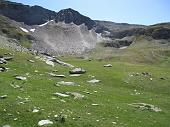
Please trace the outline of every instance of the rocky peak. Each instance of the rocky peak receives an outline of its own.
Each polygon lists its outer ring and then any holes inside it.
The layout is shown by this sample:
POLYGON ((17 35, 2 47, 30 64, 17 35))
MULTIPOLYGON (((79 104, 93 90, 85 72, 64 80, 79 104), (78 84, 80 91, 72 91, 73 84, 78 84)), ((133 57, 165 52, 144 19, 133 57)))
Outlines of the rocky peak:
POLYGON ((77 25, 80 25, 84 23, 88 28, 88 29, 92 29, 95 24, 95 22, 88 17, 82 15, 78 12, 70 8, 66 9, 65 9, 58 12, 56 17, 55 20, 57 22, 59 22, 72 23, 72 22, 77 25))

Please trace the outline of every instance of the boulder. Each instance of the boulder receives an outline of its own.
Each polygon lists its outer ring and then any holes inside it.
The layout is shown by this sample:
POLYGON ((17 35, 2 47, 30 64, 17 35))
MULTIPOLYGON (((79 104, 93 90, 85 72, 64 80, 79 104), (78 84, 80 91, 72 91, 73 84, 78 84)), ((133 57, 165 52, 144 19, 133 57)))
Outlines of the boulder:
POLYGON ((80 68, 76 68, 74 69, 69 71, 70 74, 83 74, 87 72, 83 69, 81 68, 80 68))
POLYGON ((48 126, 53 124, 53 122, 49 120, 41 120, 38 122, 38 126, 48 126))

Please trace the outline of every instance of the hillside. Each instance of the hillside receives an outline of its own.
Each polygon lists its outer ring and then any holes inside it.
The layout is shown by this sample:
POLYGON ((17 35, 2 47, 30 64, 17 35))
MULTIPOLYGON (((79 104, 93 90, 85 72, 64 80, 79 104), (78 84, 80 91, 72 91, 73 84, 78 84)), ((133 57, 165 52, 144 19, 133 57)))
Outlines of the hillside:
POLYGON ((149 26, 123 23, 116 23, 108 21, 97 21, 85 16, 70 8, 61 10, 58 13, 39 6, 30 6, 4 0, 0 0, 0 127, 42 127, 46 126, 53 127, 169 127, 170 109, 170 76, 170 22, 162 23, 149 26))

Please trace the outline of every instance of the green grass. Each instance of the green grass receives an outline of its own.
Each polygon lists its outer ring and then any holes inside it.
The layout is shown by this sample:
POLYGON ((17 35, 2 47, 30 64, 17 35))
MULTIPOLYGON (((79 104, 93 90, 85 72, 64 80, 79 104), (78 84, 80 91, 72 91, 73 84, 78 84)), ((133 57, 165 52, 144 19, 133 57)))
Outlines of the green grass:
POLYGON ((90 61, 81 59, 71 58, 61 58, 65 61, 78 67, 82 67, 87 70, 87 73, 79 77, 69 77, 68 71, 71 69, 56 64, 54 68, 45 64, 45 62, 40 61, 28 53, 23 53, 1 49, 0 54, 3 54, 7 52, 14 52, 14 60, 3 66, 10 68, 8 72, 0 73, 0 95, 8 94, 8 98, 0 100, 0 126, 7 124, 11 125, 13 127, 37 127, 38 121, 44 119, 50 119, 55 123, 50 127, 128 127, 170 127, 169 117, 170 119, 170 78, 169 80, 170 70, 169 65, 164 61, 159 64, 146 64, 123 62, 117 59, 107 60, 94 60, 90 61), (56 97, 56 101, 52 99, 54 92, 65 92, 67 91, 74 92, 78 92, 86 96, 81 100, 75 100, 71 97, 63 99, 67 102, 61 102, 61 98, 56 97), (152 104, 161 108, 162 112, 143 111, 130 106, 127 104, 141 102, 152 104), (55 83, 62 80, 67 81, 73 81, 81 86, 65 86, 55 87, 55 83), (148 72, 152 74, 153 81, 150 81, 148 77, 140 76, 129 76, 130 74, 136 72, 148 72), (54 71, 52 70, 58 70, 57 74, 64 74, 68 77, 64 79, 51 77, 46 73, 54 71), (53 116, 57 114, 61 114, 68 115, 64 124, 58 121, 53 116), (15 80, 14 75, 18 74, 26 77, 26 73, 30 73, 27 77, 27 81, 19 81, 15 80), (102 80, 101 82, 94 85, 87 83, 88 80, 93 79, 88 75, 94 75, 96 79, 102 80), (17 96, 24 98, 30 97, 30 101, 24 104, 18 104, 17 96), (39 107, 43 110, 37 113, 30 111, 35 107, 39 107), (114 66, 111 68, 104 68, 102 65, 110 63, 114 66), (15 89, 10 86, 11 82, 22 87, 15 89), (26 60, 31 59, 36 61, 35 63, 31 63, 26 60), (135 90, 143 94, 137 95, 132 95, 136 93, 135 90), (161 80, 160 77, 165 77, 167 80, 161 80), (95 104, 99 104, 99 106, 92 106, 93 102, 95 104), (40 71, 37 73, 33 72, 36 70, 40 71), (85 91, 90 92, 90 94, 85 93, 85 91), (116 121, 116 124, 111 123, 116 121))

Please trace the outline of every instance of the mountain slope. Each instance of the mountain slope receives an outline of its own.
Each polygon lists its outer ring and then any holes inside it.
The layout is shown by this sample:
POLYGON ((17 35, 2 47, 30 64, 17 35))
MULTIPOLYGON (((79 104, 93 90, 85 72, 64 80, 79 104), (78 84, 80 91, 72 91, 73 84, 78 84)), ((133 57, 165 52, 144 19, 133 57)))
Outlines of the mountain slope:
POLYGON ((56 12, 48 10, 49 9, 45 9, 39 6, 31 6, 25 5, 18 3, 8 1, 4 0, 0 0, 0 14, 1 14, 14 20, 18 22, 23 22, 28 25, 37 25, 45 23, 46 21, 54 19, 56 15, 56 12))
POLYGON ((71 23, 75 23, 73 24, 80 25, 84 24, 89 28, 87 29, 92 29, 95 25, 95 21, 92 20, 88 17, 82 15, 78 12, 70 8, 69 9, 65 9, 58 12, 56 18, 55 16, 55 21, 58 22, 64 22, 68 24, 71 23))

